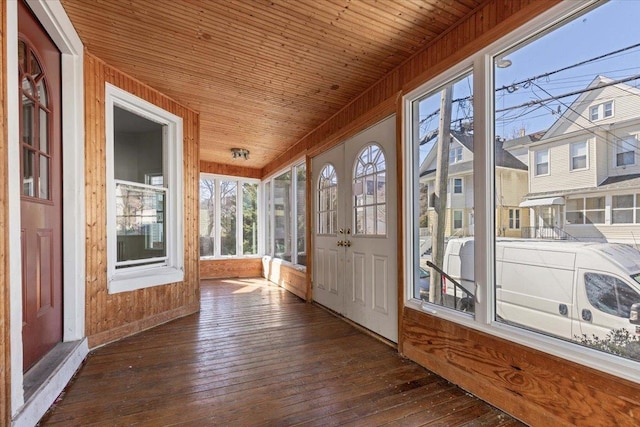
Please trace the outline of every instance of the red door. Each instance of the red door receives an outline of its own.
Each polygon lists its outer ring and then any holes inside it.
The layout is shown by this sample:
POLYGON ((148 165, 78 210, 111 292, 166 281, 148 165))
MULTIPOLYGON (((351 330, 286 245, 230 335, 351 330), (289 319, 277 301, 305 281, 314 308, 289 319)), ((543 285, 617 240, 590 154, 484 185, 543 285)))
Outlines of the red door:
POLYGON ((21 173, 21 227, 23 298, 23 355, 24 371, 28 369, 62 339, 62 235, 61 152, 60 97, 61 93, 60 72, 60 53, 26 5, 20 0, 18 12, 18 24, 19 90, 21 173))

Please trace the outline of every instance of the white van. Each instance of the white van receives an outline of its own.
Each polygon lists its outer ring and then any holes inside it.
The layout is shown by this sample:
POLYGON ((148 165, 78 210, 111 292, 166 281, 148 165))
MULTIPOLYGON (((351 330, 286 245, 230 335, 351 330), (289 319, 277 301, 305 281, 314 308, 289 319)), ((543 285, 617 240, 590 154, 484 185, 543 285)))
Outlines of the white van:
MULTIPOLYGON (((612 329, 626 329, 633 335, 640 335, 640 321, 637 316, 640 309, 640 251, 623 244, 525 239, 496 239, 496 313, 501 320, 553 335, 569 339, 579 339, 583 336, 604 338, 612 329)), ((475 293, 473 266, 473 238, 450 239, 445 250, 443 270, 471 293, 475 293)), ((455 288, 450 280, 446 280, 442 290, 449 296, 454 294, 455 288)))

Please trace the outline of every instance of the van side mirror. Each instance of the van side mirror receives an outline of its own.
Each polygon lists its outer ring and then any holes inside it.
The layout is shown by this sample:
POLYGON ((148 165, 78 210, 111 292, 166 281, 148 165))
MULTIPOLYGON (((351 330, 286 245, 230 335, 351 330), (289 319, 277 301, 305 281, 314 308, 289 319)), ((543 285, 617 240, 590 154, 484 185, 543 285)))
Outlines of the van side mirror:
POLYGON ((630 311, 629 321, 632 324, 640 325, 640 303, 635 303, 631 306, 630 311))

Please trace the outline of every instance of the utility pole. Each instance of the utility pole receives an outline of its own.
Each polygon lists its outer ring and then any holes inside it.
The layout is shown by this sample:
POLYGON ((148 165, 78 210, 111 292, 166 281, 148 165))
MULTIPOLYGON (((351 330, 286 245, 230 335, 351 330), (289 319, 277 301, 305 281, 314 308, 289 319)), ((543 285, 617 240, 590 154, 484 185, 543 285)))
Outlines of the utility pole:
MULTIPOLYGON (((443 264, 445 228, 446 222, 447 191, 449 160, 449 150, 451 135, 451 128, 450 130, 451 118, 452 84, 448 84, 441 92, 440 118, 438 134, 436 165, 435 188, 434 195, 435 227, 435 231, 432 237, 432 262, 441 269, 443 264)), ((432 269, 430 283, 430 288, 429 297, 431 303, 442 304, 442 290, 440 273, 432 269)))

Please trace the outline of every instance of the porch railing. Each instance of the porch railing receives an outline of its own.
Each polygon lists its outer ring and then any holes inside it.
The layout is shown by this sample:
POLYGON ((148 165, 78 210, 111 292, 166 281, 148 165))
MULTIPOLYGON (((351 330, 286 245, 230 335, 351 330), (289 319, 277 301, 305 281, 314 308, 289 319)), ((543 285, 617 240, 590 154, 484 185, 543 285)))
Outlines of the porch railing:
POLYGON ((565 231, 557 227, 521 227, 521 238, 532 238, 552 240, 579 240, 565 231))

